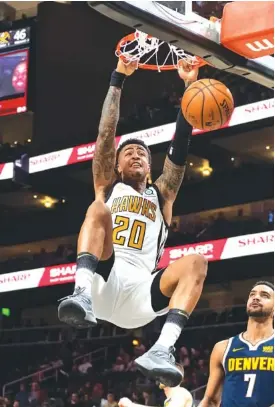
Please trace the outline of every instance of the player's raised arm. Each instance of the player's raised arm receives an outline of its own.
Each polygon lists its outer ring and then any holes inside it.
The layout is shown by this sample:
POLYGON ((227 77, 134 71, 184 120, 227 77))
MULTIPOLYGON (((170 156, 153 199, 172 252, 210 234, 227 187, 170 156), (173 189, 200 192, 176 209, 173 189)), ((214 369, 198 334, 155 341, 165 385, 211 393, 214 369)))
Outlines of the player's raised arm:
POLYGON ((228 339, 217 343, 214 348, 211 355, 210 362, 210 374, 205 394, 203 399, 199 405, 199 407, 219 407, 220 405, 223 385, 224 377, 224 371, 222 363, 223 357, 228 343, 228 339))
POLYGON ((95 153, 92 166, 95 194, 97 195, 105 191, 115 180, 115 163, 116 153, 115 138, 116 130, 119 118, 120 106, 121 92, 125 78, 133 73, 137 68, 137 61, 126 65, 120 58, 116 69, 112 74, 109 89, 103 105, 101 117, 99 125, 99 131, 96 143, 95 153))
MULTIPOLYGON (((175 136, 169 148, 165 161, 162 174, 156 181, 155 183, 166 202, 173 203, 175 200, 180 187, 183 180, 190 141, 192 133, 192 127, 185 119, 180 109, 177 119, 175 136)), ((181 78, 185 83, 186 88, 193 82, 197 80, 198 72, 198 68, 195 68, 183 61, 180 61, 178 73, 181 78)))

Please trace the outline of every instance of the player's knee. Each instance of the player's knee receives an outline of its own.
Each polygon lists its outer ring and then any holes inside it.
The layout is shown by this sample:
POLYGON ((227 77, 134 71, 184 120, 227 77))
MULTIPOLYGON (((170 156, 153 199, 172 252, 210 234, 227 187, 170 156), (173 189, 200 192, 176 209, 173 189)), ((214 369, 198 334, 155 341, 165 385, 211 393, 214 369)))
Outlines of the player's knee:
POLYGON ((111 215, 110 209, 108 207, 102 200, 95 200, 89 207, 86 213, 86 218, 90 218, 95 219, 100 222, 101 221, 106 221, 111 215))
POLYGON ((208 263, 207 259, 203 256, 198 254, 193 254, 195 255, 190 255, 186 257, 185 258, 189 265, 188 269, 189 269, 192 276, 195 279, 199 282, 204 281, 207 275, 208 263))

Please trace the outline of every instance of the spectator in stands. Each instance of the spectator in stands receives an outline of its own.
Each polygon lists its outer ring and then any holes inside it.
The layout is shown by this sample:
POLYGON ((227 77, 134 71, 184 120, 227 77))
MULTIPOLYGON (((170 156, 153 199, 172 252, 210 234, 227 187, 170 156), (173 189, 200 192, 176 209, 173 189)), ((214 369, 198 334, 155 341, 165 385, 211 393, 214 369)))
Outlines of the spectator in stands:
POLYGON ((121 372, 125 370, 125 366, 124 361, 122 357, 118 356, 116 359, 115 365, 114 363, 113 366, 112 370, 115 372, 121 372))
MULTIPOLYGON (((15 399, 19 403, 19 407, 25 407, 29 405, 29 395, 27 391, 26 392, 26 387, 24 383, 20 383, 20 389, 18 393, 16 394, 15 399)), ((16 407, 15 405, 14 407, 16 407)))
POLYGON ((130 372, 134 372, 138 370, 137 369, 136 365, 134 361, 134 358, 132 361, 131 359, 127 365, 126 370, 130 372))
POLYGON ((180 348, 179 353, 180 360, 182 360, 186 357, 188 357, 189 353, 187 348, 183 346, 183 347, 180 348))
POLYGON ((143 355, 146 351, 146 347, 142 344, 137 345, 139 346, 135 346, 134 351, 134 357, 136 358, 143 355))
POLYGON ((0 407, 7 407, 9 402, 9 401, 8 399, 4 397, 0 397, 0 407))
POLYGON ((59 245, 55 253, 55 259, 57 264, 61 264, 65 262, 66 261, 66 257, 67 251, 64 245, 59 245))
POLYGON ((113 393, 109 393, 107 394, 107 398, 106 402, 103 403, 102 407, 117 407, 118 405, 117 400, 116 402, 115 397, 113 393))
POLYGON ((141 404, 142 402, 142 400, 139 394, 136 391, 132 393, 131 399, 133 403, 137 404, 141 404))
POLYGON ((181 364, 182 364, 184 368, 189 367, 191 365, 190 358, 187 356, 183 356, 185 357, 181 360, 181 364))
POLYGON ((144 400, 144 403, 142 403, 146 406, 152 406, 156 405, 156 398, 154 394, 153 395, 151 391, 143 391, 142 395, 144 400))
POLYGON ((89 369, 93 368, 92 367, 92 365, 89 361, 88 358, 84 358, 83 363, 78 366, 78 369, 81 374, 87 374, 89 369))
POLYGON ((84 394, 83 401, 83 407, 93 407, 94 405, 89 394, 84 394))
POLYGON ((67 405, 68 407, 73 406, 79 406, 81 405, 79 397, 77 393, 72 393, 72 394, 67 405))
POLYGON ((92 386, 90 381, 87 381, 84 386, 83 391, 86 396, 87 394, 89 398, 89 400, 92 395, 92 390, 93 392, 92 386))
POLYGON ((29 397, 29 399, 31 407, 35 407, 40 405, 46 398, 46 396, 45 392, 40 389, 40 386, 38 382, 36 381, 31 383, 31 391, 29 397))
POLYGON ((91 399, 94 406, 99 407, 103 407, 103 405, 106 401, 103 397, 103 387, 101 383, 96 383, 93 388, 92 396, 91 399))
POLYGON ((203 359, 199 359, 198 362, 198 369, 199 379, 200 383, 204 384, 207 383, 208 375, 209 372, 208 367, 205 360, 203 359))

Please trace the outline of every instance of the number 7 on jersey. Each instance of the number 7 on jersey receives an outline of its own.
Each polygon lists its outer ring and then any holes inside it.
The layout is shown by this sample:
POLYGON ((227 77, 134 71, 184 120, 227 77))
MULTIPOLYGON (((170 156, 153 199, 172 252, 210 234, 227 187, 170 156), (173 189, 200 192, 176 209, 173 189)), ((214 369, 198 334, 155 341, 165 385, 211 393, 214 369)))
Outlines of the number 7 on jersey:
POLYGON ((253 397, 252 396, 255 385, 256 379, 256 374, 245 374, 244 377, 244 381, 247 382, 248 382, 248 387, 246 395, 247 398, 253 397))

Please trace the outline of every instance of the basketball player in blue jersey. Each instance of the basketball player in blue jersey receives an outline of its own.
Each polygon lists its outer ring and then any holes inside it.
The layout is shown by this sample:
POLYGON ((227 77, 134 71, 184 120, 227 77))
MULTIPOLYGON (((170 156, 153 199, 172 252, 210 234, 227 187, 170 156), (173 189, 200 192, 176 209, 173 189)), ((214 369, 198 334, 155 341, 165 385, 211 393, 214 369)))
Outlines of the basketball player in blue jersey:
POLYGON ((272 407, 274 403, 274 333, 273 326, 274 304, 274 285, 265 281, 260 281, 255 284, 250 293, 247 304, 247 313, 249 317, 246 331, 234 337, 216 344, 213 350, 210 361, 210 375, 205 395, 198 407, 272 407))
MULTIPOLYGON (((124 142, 116 152, 115 143, 116 128, 119 119, 120 101, 123 85, 127 77, 134 73, 137 67, 136 63, 125 64, 119 59, 116 71, 112 73, 110 85, 103 107, 93 162, 93 178, 95 193, 95 200, 89 207, 78 238, 76 279, 74 294, 64 299, 59 306, 58 312, 60 320, 77 327, 94 326, 97 322, 97 318, 108 321, 120 327, 130 329, 144 326, 160 315, 168 313, 167 319, 158 341, 147 353, 136 360, 139 369, 148 376, 154 379, 158 379, 167 386, 176 386, 182 381, 182 372, 176 366, 172 350, 200 297, 207 271, 207 263, 204 257, 199 255, 192 255, 179 259, 165 269, 155 272, 167 237, 167 229, 171 222, 173 204, 183 180, 192 130, 180 111, 177 119, 175 135, 165 161, 162 174, 152 185, 150 181, 151 156, 149 148, 139 139, 131 139, 124 142)), ((179 68, 179 75, 187 86, 197 79, 198 69, 193 68, 182 61, 179 68)))

